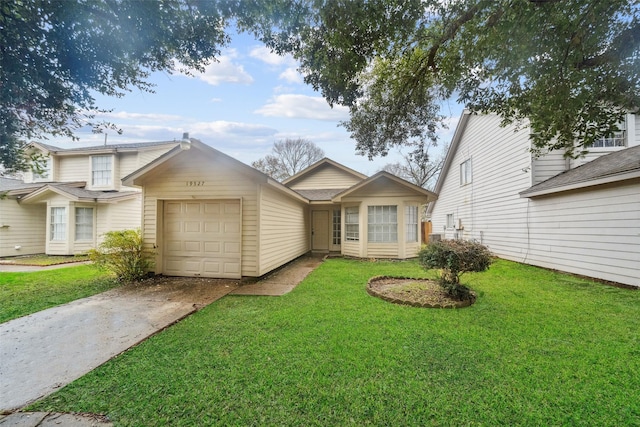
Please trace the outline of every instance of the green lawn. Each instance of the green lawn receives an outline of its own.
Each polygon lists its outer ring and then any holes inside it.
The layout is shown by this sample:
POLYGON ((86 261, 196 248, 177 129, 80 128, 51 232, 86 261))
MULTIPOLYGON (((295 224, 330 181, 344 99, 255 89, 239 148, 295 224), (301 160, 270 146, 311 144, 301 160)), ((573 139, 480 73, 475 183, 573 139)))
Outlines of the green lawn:
POLYGON ((426 276, 414 262, 366 262, 330 258, 291 293, 281 297, 253 297, 227 296, 113 360, 28 409, 34 410, 105 413, 118 425, 138 426, 251 425, 529 425, 619 426, 640 424, 640 292, 615 288, 561 274, 499 260, 486 272, 462 277, 479 295, 475 306, 459 310, 425 309, 394 305, 370 296, 364 290, 368 278, 375 275, 426 276))
POLYGON ((105 291, 117 285, 110 274, 89 265, 77 265, 58 269, 24 273, 16 273, 0 272, 0 323, 81 298, 105 291))
POLYGON ((39 254, 37 255, 33 255, 14 257, 1 258, 0 260, 8 264, 16 265, 37 266, 47 266, 88 261, 89 259, 88 255, 63 256, 39 254))

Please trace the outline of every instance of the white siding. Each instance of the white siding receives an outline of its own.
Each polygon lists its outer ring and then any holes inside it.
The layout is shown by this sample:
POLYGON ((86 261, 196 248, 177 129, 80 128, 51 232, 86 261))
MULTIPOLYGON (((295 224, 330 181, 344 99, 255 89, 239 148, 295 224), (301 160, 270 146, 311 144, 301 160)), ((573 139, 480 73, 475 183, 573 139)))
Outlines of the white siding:
POLYGON ((259 275, 262 275, 284 264, 309 251, 309 243, 308 238, 309 226, 306 205, 302 202, 292 199, 269 187, 263 186, 261 192, 260 215, 260 264, 259 275))
POLYGON ((348 188, 363 180, 343 170, 331 165, 325 165, 312 171, 296 180, 288 186, 293 189, 298 190, 323 189, 333 189, 348 188))
POLYGON ((475 239, 488 246, 494 254, 503 258, 613 281, 640 286, 638 270, 640 263, 640 183, 611 185, 535 199, 520 198, 518 193, 531 186, 529 174, 523 171, 529 162, 527 133, 499 127, 499 117, 478 115, 470 117, 450 167, 443 179, 439 196, 432 213, 433 232, 447 238, 475 239), (460 186, 459 165, 470 156, 473 162, 473 179, 471 184, 460 186), (446 216, 453 213, 456 227, 446 229, 446 216))
POLYGON ((532 169, 533 177, 532 186, 546 180, 568 169, 570 165, 569 160, 565 158, 562 151, 556 150, 532 159, 532 169))
POLYGON ((7 198, 8 199, 0 199, 0 257, 45 253, 46 213, 46 204, 26 205, 19 205, 16 200, 7 198), (15 250, 16 245, 21 247, 15 250))
POLYGON ((554 196, 537 198, 529 200, 529 239, 527 243, 524 261, 531 264, 636 286, 640 286, 640 180, 633 183, 601 186, 587 191, 561 193, 554 196))
MULTIPOLYGON (((158 167, 147 177, 144 186, 143 221, 143 232, 146 246, 162 248, 162 225, 158 218, 163 218, 158 200, 179 200, 187 198, 200 199, 242 199, 242 276, 258 276, 258 186, 255 179, 238 170, 238 166, 223 159, 212 159, 199 150, 194 149, 184 152, 173 158, 166 164, 158 167), (191 182, 198 185, 189 185, 191 182)), ((156 268, 156 272, 162 272, 162 254, 158 252, 156 268)))

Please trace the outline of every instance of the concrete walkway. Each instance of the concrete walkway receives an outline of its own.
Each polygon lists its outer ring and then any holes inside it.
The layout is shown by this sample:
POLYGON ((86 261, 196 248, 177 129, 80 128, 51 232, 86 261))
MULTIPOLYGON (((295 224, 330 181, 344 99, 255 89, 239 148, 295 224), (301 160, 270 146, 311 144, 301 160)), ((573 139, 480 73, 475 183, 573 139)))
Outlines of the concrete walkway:
MULTIPOLYGON (((255 283, 239 286, 237 281, 196 278, 163 278, 119 288, 0 324, 0 413, 9 413, 50 394, 150 336, 227 294, 244 295, 282 295, 290 291, 323 261, 321 257, 305 256, 294 261, 283 268, 255 283)), ((0 426, 41 426, 52 425, 79 426, 104 426, 110 424, 100 417, 69 414, 25 413, 16 412, 5 417, 0 416, 0 426)))

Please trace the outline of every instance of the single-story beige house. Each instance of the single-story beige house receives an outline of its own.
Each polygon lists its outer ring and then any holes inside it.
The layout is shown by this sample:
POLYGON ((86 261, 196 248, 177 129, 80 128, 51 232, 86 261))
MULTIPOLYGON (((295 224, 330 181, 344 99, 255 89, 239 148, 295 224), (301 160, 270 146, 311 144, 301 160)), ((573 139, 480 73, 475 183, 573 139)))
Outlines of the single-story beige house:
POLYGON ((176 276, 194 276, 228 278, 259 277, 308 252, 333 253, 357 257, 394 258, 402 259, 416 256, 420 246, 420 206, 436 199, 435 194, 386 172, 379 172, 371 178, 326 158, 281 183, 253 168, 195 139, 190 139, 143 167, 123 178, 123 185, 142 188, 142 229, 146 245, 155 250, 155 273, 176 276))

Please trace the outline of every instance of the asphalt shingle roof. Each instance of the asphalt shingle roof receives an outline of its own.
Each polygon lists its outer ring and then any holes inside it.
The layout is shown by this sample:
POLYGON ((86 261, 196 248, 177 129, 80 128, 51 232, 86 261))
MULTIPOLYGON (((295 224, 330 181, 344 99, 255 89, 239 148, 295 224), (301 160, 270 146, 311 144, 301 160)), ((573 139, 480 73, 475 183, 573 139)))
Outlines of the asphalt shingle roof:
POLYGON ((294 190, 299 194, 311 201, 329 201, 337 194, 345 190, 344 188, 342 189, 324 189, 302 190, 294 190))
POLYGON ((587 184, 591 181, 623 174, 636 171, 640 171, 640 146, 636 146, 611 153, 597 158, 576 168, 566 171, 535 185, 519 194, 525 196, 532 193, 562 188, 568 186, 581 183, 587 184))

